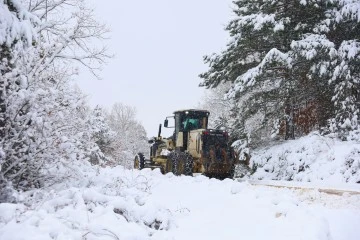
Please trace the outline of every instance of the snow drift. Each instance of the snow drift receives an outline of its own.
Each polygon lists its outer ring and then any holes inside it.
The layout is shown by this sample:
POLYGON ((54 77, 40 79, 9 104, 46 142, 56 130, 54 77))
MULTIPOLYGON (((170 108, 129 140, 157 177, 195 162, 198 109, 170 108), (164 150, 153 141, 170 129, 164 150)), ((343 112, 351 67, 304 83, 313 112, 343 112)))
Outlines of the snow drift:
POLYGON ((342 183, 340 182, 356 183, 360 183, 360 144, 355 141, 340 141, 340 139, 321 136, 315 132, 309 135, 296 140, 288 140, 281 144, 260 149, 252 153, 252 163, 258 168, 251 177, 252 179, 281 180, 289 180, 305 182, 314 182, 323 181, 329 183, 342 183))
POLYGON ((358 222, 360 222, 360 195, 331 196, 314 190, 297 191, 292 189, 272 188, 252 185, 246 182, 240 182, 229 179, 222 181, 201 176, 189 177, 177 177, 172 174, 162 175, 159 171, 146 169, 142 170, 127 170, 121 167, 101 168, 87 172, 87 176, 80 180, 55 185, 50 188, 19 193, 16 204, 6 203, 0 204, 0 239, 15 240, 70 239, 133 239, 228 239, 293 239, 322 240, 358 240, 360 236, 358 230, 358 222))

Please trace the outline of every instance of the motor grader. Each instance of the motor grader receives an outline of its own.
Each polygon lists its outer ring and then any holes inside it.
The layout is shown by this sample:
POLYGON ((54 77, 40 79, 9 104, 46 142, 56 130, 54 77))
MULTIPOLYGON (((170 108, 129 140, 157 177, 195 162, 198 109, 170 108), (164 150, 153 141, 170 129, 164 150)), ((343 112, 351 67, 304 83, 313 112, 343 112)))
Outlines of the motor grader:
POLYGON ((188 109, 174 112, 174 116, 166 117, 164 124, 164 128, 174 128, 174 134, 167 138, 161 137, 161 130, 162 126, 160 123, 158 135, 149 141, 151 145, 150 150, 150 156, 148 160, 143 153, 137 154, 134 160, 134 168, 138 169, 149 168, 153 169, 158 168, 165 174, 171 172, 176 175, 193 175, 193 173, 200 173, 210 177, 225 178, 232 178, 234 174, 235 164, 238 164, 238 159, 229 144, 229 137, 226 131, 214 129, 208 129, 208 120, 210 113, 205 110, 188 109), (174 126, 169 126, 169 118, 174 118, 174 126))

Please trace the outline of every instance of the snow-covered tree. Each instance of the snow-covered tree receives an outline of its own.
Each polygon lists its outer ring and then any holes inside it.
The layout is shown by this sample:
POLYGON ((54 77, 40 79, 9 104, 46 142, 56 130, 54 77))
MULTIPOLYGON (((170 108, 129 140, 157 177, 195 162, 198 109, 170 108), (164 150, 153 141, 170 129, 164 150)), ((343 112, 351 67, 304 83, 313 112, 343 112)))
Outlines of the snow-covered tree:
POLYGON ((111 155, 114 150, 112 144, 115 140, 115 132, 111 130, 106 118, 106 114, 105 110, 98 106, 89 114, 89 119, 86 123, 89 129, 86 133, 86 141, 89 141, 93 143, 93 146, 88 151, 90 155, 90 159, 91 163, 95 164, 99 164, 101 163, 105 164, 111 161, 111 155))
POLYGON ((327 16, 327 20, 320 23, 318 27, 319 32, 325 34, 327 38, 332 44, 329 56, 330 61, 322 63, 322 65, 329 66, 327 79, 328 77, 330 84, 334 84, 334 93, 332 98, 335 108, 335 116, 332 120, 333 126, 333 130, 340 132, 341 136, 345 137, 349 131, 357 132, 357 139, 359 139, 359 132, 360 88, 360 70, 359 66, 360 62, 360 3, 356 0, 335 0, 332 7, 326 12, 327 16))
POLYGON ((148 145, 147 141, 146 132, 144 128, 141 123, 136 120, 136 108, 120 103, 115 103, 112 107, 107 117, 109 125, 111 129, 115 134, 114 140, 111 145, 112 150, 110 156, 114 159, 117 164, 120 164, 128 167, 133 164, 127 161, 131 161, 135 155, 140 152, 148 152, 148 145))
POLYGON ((106 59, 110 57, 105 46, 103 45, 103 41, 109 31, 107 27, 96 20, 93 9, 88 7, 85 0, 24 0, 29 12, 38 17, 41 23, 37 30, 40 36, 38 43, 40 49, 42 49, 41 55, 42 63, 33 68, 31 73, 40 72, 50 64, 56 63, 57 64, 67 65, 77 63, 85 67, 97 77, 99 77, 98 72, 106 59))
POLYGON ((261 141, 279 133, 280 121, 286 122, 286 137, 294 136, 295 127, 302 130, 301 134, 305 134, 314 129, 326 127, 329 119, 334 119, 335 129, 356 129, 358 125, 359 94, 357 90, 359 82, 358 78, 359 43, 359 12, 360 6, 357 0, 327 0, 283 0, 277 1, 241 0, 235 2, 234 12, 236 16, 228 25, 226 29, 230 34, 231 39, 225 51, 205 57, 205 62, 209 64, 209 70, 199 76, 204 80, 201 85, 207 87, 215 87, 222 82, 232 82, 232 88, 227 96, 238 101, 237 107, 239 111, 236 120, 237 126, 243 126, 244 132, 261 141))
POLYGON ((98 50, 89 47, 90 40, 101 38, 105 28, 94 20, 90 10, 84 8, 84 1, 66 0, 30 1, 8 0, 0 2, 0 18, 1 26, 0 30, 1 62, 0 69, 1 73, 0 84, 0 150, 2 148, 0 180, 3 184, 12 183, 15 188, 23 188, 36 187, 63 177, 76 176, 71 174, 79 163, 84 163, 89 160, 88 151, 95 146, 93 141, 84 141, 84 136, 90 130, 87 126, 87 107, 84 95, 73 86, 72 79, 77 70, 68 62, 77 62, 85 65, 94 72, 107 56, 102 47, 98 50))
POLYGON ((22 174, 18 163, 24 161, 27 156, 26 140, 22 133, 24 132, 23 129, 29 125, 30 120, 24 116, 28 106, 25 99, 26 97, 25 91, 22 89, 24 84, 25 76, 20 75, 22 68, 16 64, 16 61, 22 58, 27 50, 31 48, 33 42, 36 37, 36 33, 34 27, 39 24, 39 20, 33 15, 26 11, 19 2, 15 1, 0 1, 0 20, 1 24, 0 33, 0 69, 1 73, 0 84, 0 138, 2 153, 0 164, 1 173, 0 174, 0 188, 5 186, 7 177, 5 174, 11 169, 22 174), (12 105, 22 106, 14 109, 12 105))
POLYGON ((221 128, 229 131, 233 124, 232 125, 233 118, 231 114, 233 109, 236 102, 225 98, 225 94, 230 90, 231 85, 229 83, 220 84, 217 88, 208 89, 199 105, 199 108, 207 110, 210 112, 209 127, 217 129, 221 128))

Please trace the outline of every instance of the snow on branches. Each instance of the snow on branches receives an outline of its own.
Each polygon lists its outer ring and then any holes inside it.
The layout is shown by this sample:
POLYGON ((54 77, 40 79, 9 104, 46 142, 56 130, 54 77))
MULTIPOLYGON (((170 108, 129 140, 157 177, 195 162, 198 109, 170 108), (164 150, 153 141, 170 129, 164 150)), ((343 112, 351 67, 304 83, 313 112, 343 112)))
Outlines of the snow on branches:
POLYGON ((36 16, 32 14, 23 7, 20 1, 16 0, 8 0, 6 5, 3 0, 0 3, 0 45, 5 45, 9 48, 15 41, 19 41, 29 48, 36 37, 36 32, 34 28, 33 29, 34 24, 38 24, 39 20, 36 16))
POLYGON ((232 87, 227 94, 229 98, 242 102, 245 97, 248 105, 244 108, 254 108, 246 114, 240 109, 236 120, 243 123, 262 112, 263 122, 259 126, 270 136, 271 125, 277 121, 285 121, 296 131, 294 122, 295 108, 300 110, 310 102, 315 108, 316 121, 314 121, 313 129, 326 129, 346 137, 350 131, 355 131, 359 128, 360 76, 359 66, 360 54, 359 42, 360 34, 360 3, 356 0, 321 0, 260 1, 240 0, 235 2, 234 12, 236 16, 228 25, 226 29, 229 33, 231 38, 225 50, 219 54, 213 54, 204 58, 209 67, 208 71, 199 75, 203 80, 200 86, 211 87, 216 87, 223 82, 232 82, 232 87), (287 114, 285 109, 290 109, 287 114))
POLYGON ((15 188, 23 189, 51 184, 64 178, 78 175, 76 166, 80 163, 86 163, 90 158, 90 153, 102 154, 97 145, 95 137, 87 135, 94 134, 88 125, 91 115, 86 104, 85 97, 73 84, 72 77, 77 71, 70 62, 78 62, 84 65, 94 74, 99 67, 108 57, 104 47, 94 48, 90 44, 92 40, 102 39, 107 31, 105 27, 96 21, 91 10, 87 8, 83 0, 50 0, 28 1, 8 0, 0 2, 0 135, 1 163, 0 180, 0 185, 11 183, 15 188))

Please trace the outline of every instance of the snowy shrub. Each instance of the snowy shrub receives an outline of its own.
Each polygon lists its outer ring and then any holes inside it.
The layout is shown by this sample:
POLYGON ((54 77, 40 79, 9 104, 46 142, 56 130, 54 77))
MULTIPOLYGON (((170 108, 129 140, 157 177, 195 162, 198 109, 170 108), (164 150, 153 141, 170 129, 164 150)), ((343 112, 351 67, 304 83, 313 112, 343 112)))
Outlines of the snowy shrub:
MULTIPOLYGON (((150 234, 168 230, 174 226, 174 218, 172 212, 149 199, 151 186, 155 178, 151 177, 151 170, 148 174, 151 181, 139 171, 129 171, 120 166, 112 168, 99 168, 97 172, 94 167, 82 165, 82 171, 87 173, 87 177, 66 182, 59 182, 50 188, 38 189, 22 192, 17 204, 0 204, 0 236, 4 239, 24 239, 30 230, 34 239, 62 238, 75 239, 148 239, 150 234), (20 229, 29 231, 16 231, 20 229)), ((158 173, 157 178, 166 177, 158 173)))
POLYGON ((348 140, 356 141, 356 142, 360 143, 360 129, 355 129, 357 130, 350 131, 348 136, 347 139, 348 140))
POLYGON ((360 149, 356 148, 350 152, 346 158, 343 166, 340 170, 340 171, 343 175, 347 183, 348 182, 353 182, 360 183, 360 149))
POLYGON ((254 151, 251 159, 252 163, 257 166, 257 170, 251 177, 255 179, 265 179, 309 182, 325 180, 329 182, 347 182, 354 183, 359 182, 360 166, 360 149, 358 143, 353 141, 345 142, 332 138, 320 136, 314 133, 299 139, 281 143, 281 144, 264 149, 254 151))
POLYGON ((85 65, 90 71, 94 72, 107 56, 103 48, 91 48, 87 45, 93 40, 101 38, 107 29, 94 20, 91 9, 86 8, 83 1, 79 0, 51 1, 27 1, 9 0, 0 2, 0 104, 0 146, 2 153, 0 179, 11 187, 18 189, 25 189, 44 186, 70 177, 79 175, 78 165, 89 160, 89 152, 100 154, 100 150, 89 134, 90 130, 87 123, 88 116, 85 96, 73 86, 73 76, 78 72, 73 66, 75 62, 85 65), (71 21, 65 21, 69 13, 73 16, 71 21))

